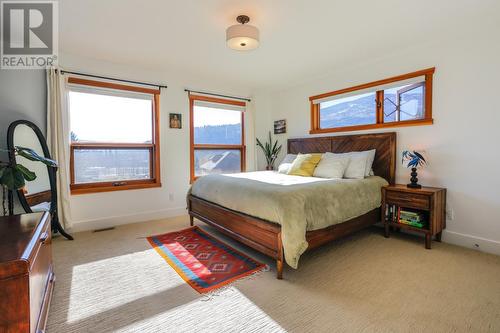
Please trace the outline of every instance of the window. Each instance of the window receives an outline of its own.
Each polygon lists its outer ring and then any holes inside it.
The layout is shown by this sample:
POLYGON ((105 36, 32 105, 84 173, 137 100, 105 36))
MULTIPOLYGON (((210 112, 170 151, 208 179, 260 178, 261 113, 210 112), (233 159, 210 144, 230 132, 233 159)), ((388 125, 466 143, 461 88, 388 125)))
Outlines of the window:
POLYGON ((321 128, 326 128, 343 127, 376 123, 376 115, 373 111, 376 107, 376 93, 367 93, 358 95, 336 99, 320 103, 320 124, 321 128))
POLYGON ((239 101, 222 99, 196 95, 190 95, 190 117, 191 139, 191 182, 200 176, 211 174, 234 173, 245 171, 244 119, 245 103, 239 101))
POLYGON ((414 125, 424 125, 433 123, 432 114, 432 79, 435 68, 428 69, 374 82, 310 97, 311 107, 311 134, 333 132, 348 131, 386 127, 414 125))
POLYGON ((155 187, 161 186, 160 181, 159 130, 159 90, 82 79, 72 77, 68 79, 69 87, 68 101, 69 105, 71 140, 70 175, 71 185, 71 193, 76 194, 155 187))
POLYGON ((411 120, 425 119, 424 108, 424 99, 425 85, 423 81, 418 83, 405 85, 389 89, 384 90, 383 113, 384 111, 384 122, 395 122, 411 120))

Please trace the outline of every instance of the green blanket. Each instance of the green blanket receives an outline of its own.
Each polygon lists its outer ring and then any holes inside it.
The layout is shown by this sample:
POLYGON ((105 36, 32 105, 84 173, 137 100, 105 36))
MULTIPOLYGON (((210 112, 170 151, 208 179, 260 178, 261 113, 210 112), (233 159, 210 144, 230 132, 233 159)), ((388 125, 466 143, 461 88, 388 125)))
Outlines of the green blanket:
POLYGON ((364 214, 381 206, 381 187, 388 184, 383 178, 374 176, 359 180, 351 179, 327 179, 286 175, 270 171, 263 171, 226 175, 211 175, 200 177, 192 186, 190 192, 195 196, 239 212, 280 224, 282 228, 282 239, 286 263, 297 269, 300 256, 307 248, 306 231, 320 229, 346 221, 364 214))

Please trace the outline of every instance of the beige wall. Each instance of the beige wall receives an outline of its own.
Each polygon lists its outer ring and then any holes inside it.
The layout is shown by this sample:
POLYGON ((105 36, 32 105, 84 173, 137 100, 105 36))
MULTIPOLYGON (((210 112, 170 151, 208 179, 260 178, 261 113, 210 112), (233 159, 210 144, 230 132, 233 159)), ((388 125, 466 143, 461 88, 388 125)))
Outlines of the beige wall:
MULTIPOLYGON (((60 63, 62 67, 68 70, 78 71, 134 80, 167 84, 168 88, 162 90, 160 104, 161 168, 162 188, 112 192, 72 196, 70 201, 73 223, 73 230, 86 230, 127 223, 131 223, 178 215, 185 214, 186 202, 185 198, 189 185, 189 169, 190 165, 189 150, 189 105, 187 95, 183 88, 198 89, 244 96, 249 96, 249 90, 229 83, 218 82, 217 78, 201 78, 191 74, 157 72, 152 70, 136 68, 65 54, 60 56, 60 63), (169 129, 168 114, 170 113, 181 113, 183 121, 182 129, 169 129)), ((251 104, 246 113, 245 124, 246 141, 248 146, 247 159, 247 169, 251 171, 254 167, 254 135, 252 114, 253 112, 251 104)))
MULTIPOLYGON (((272 120, 287 119, 287 134, 278 136, 285 146, 287 137, 307 137, 310 126, 309 96, 435 66, 433 110, 434 125, 426 126, 398 128, 398 156, 404 148, 423 148, 427 150, 430 160, 430 166, 418 175, 424 185, 448 187, 448 209, 453 212, 454 219, 449 221, 444 237, 446 241, 474 248, 477 243, 482 250, 500 254, 500 186, 498 148, 500 140, 500 105, 498 101, 500 94, 500 45, 496 37, 500 35, 499 25, 492 20, 487 20, 473 25, 464 25, 464 30, 451 33, 448 40, 438 40, 423 46, 394 53, 390 57, 380 58, 374 56, 371 62, 345 68, 295 86, 272 92, 266 91, 256 94, 255 103, 257 109, 256 128, 258 137, 262 137, 272 126, 272 120)), ((397 182, 404 183, 408 182, 408 170, 397 164, 397 182)), ((262 155, 258 153, 258 166, 262 169, 264 165, 262 155)))

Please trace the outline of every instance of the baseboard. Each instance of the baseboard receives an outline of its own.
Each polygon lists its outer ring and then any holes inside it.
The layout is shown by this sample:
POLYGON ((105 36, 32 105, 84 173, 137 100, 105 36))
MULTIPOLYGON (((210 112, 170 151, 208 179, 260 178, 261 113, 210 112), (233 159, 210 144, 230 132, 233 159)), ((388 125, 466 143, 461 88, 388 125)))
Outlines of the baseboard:
POLYGON ((459 233, 451 231, 443 230, 442 240, 443 242, 452 244, 460 246, 477 250, 483 252, 492 253, 490 254, 500 255, 500 242, 492 240, 459 233))
MULTIPOLYGON (((83 220, 74 222, 72 227, 68 230, 73 233, 78 232, 112 227, 122 225, 161 219, 166 218, 187 215, 187 211, 185 207, 176 207, 162 210, 126 215, 108 217, 100 219, 95 219, 83 220)), ((446 230, 444 230, 442 237, 443 242, 497 255, 500 255, 500 242, 488 239, 446 230)))
POLYGON ((174 208, 164 209, 162 210, 125 215, 107 217, 99 219, 92 219, 77 221, 73 222, 72 228, 67 229, 72 233, 92 230, 112 227, 122 225, 135 223, 149 221, 178 216, 186 215, 187 211, 185 207, 176 207, 174 208))

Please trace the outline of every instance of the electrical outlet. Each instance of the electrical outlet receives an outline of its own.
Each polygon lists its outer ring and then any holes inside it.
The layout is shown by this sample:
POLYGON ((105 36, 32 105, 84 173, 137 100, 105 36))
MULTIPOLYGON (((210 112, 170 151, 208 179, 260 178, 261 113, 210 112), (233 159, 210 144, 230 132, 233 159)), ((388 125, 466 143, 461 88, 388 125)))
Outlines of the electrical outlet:
POLYGON ((454 220, 454 210, 452 208, 448 207, 446 210, 446 219, 449 220, 454 220))
POLYGON ((169 196, 169 201, 174 201, 174 194, 170 193, 169 196))

